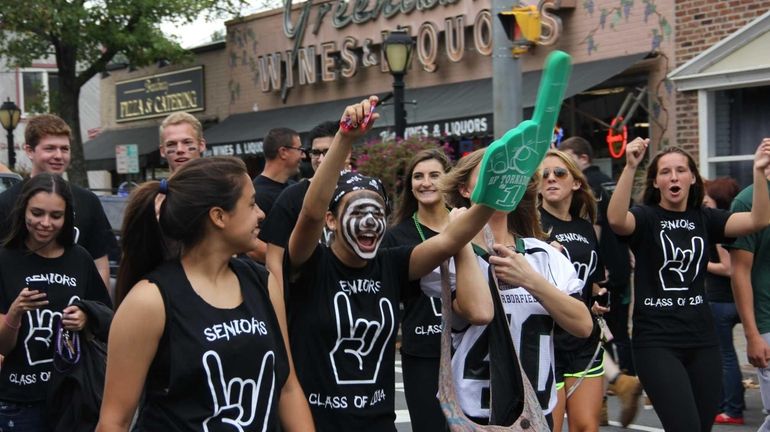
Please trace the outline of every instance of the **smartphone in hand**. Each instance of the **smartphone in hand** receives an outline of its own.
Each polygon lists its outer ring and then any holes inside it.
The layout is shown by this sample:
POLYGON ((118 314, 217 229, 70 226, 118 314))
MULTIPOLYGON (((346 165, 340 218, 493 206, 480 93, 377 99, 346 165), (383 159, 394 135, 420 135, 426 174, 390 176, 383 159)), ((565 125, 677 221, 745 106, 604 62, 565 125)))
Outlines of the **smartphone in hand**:
POLYGON ((27 279, 27 285, 30 290, 36 290, 40 293, 45 293, 47 294, 49 286, 48 281, 44 278, 40 276, 33 276, 27 279))
POLYGON ((596 301, 599 306, 605 307, 609 307, 610 305, 610 291, 606 291, 602 294, 593 296, 593 300, 596 301))

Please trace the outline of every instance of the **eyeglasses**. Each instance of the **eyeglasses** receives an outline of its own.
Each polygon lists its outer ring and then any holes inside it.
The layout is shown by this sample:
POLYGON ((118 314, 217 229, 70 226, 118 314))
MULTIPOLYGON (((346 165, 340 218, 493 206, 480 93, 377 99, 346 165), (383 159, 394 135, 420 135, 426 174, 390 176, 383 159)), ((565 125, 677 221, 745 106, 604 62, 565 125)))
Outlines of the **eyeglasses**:
POLYGON ((293 150, 297 150, 303 153, 303 155, 307 153, 307 152, 304 148, 300 147, 294 147, 292 146, 284 145, 280 147, 293 150))
POLYGON ((329 150, 328 148, 323 150, 315 149, 311 149, 309 152, 311 156, 311 157, 318 158, 323 155, 325 157, 329 150))
POLYGON ((569 172, 567 169, 560 167, 556 167, 552 170, 548 168, 543 169, 542 174, 543 179, 548 179, 552 171, 556 178, 561 179, 565 177, 566 177, 569 172))

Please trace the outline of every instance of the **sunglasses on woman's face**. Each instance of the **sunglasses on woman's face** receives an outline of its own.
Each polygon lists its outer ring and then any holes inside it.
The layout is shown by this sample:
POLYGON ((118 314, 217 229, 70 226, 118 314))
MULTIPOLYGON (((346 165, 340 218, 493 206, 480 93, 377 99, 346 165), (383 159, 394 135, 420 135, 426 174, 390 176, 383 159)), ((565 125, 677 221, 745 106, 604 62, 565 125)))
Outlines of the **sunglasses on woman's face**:
POLYGON ((548 179, 551 173, 552 173, 552 171, 556 178, 561 179, 566 177, 568 173, 568 170, 564 168, 560 167, 556 167, 552 169, 548 168, 543 169, 542 174, 543 179, 548 179))

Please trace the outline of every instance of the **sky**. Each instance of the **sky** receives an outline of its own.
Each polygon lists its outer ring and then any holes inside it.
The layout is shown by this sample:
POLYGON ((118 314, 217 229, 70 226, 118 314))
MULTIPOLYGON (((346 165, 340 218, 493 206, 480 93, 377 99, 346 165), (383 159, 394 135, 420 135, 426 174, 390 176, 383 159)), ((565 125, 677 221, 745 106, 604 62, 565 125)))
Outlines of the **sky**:
MULTIPOLYGON (((165 34, 176 36, 181 45, 185 48, 190 48, 210 42, 212 34, 217 30, 225 31, 225 23, 229 18, 224 18, 212 21, 208 21, 204 18, 200 18, 190 24, 181 26, 175 23, 169 22, 161 24, 161 29, 165 34)), ((249 15, 266 9, 265 4, 272 3, 274 7, 278 7, 283 4, 283 0, 246 0, 247 5, 241 10, 241 15, 249 15)))

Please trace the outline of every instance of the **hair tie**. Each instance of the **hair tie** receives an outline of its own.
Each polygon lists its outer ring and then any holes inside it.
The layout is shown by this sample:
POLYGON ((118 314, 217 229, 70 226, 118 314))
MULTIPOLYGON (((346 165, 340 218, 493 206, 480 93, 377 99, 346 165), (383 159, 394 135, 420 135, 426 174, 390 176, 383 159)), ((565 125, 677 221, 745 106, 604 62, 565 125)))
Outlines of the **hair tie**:
POLYGON ((157 191, 161 194, 166 195, 168 192, 168 182, 166 178, 160 180, 159 191, 157 191))

